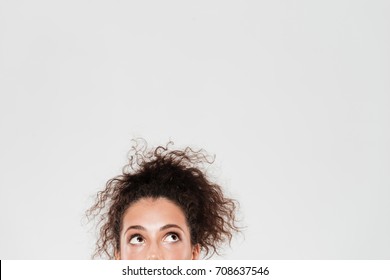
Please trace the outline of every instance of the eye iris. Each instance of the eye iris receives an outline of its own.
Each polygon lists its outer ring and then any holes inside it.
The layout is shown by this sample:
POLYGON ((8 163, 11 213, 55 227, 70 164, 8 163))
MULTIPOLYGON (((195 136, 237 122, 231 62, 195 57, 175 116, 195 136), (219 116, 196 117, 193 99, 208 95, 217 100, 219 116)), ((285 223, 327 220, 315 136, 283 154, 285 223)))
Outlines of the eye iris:
POLYGON ((171 237, 173 241, 176 241, 178 237, 174 234, 171 234, 171 237))
POLYGON ((141 239, 143 238, 139 236, 136 238, 137 242, 141 243, 143 240, 141 239))

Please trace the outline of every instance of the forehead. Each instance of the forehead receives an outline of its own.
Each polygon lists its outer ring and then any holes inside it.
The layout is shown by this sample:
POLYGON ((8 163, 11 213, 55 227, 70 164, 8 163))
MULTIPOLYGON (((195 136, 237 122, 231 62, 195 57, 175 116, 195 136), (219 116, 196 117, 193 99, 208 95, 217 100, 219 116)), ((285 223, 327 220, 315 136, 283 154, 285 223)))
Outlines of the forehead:
POLYGON ((151 229, 158 228, 167 224, 176 224, 180 226, 186 226, 186 219, 184 214, 180 207, 171 201, 165 198, 143 198, 138 201, 130 206, 126 211, 123 217, 123 227, 125 228, 132 225, 140 225, 151 229))

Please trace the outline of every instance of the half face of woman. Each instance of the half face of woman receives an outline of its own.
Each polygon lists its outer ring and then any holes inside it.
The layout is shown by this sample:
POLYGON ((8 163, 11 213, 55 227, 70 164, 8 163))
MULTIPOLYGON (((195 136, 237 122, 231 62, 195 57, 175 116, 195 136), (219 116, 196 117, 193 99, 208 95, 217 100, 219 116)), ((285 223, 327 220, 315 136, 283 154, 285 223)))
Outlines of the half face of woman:
POLYGON ((123 259, 134 260, 138 259, 163 260, 198 259, 200 251, 199 245, 191 245, 190 231, 183 211, 175 204, 169 200, 164 198, 152 199, 154 198, 145 198, 138 201, 128 208, 124 215, 122 223, 122 230, 120 234, 120 251, 115 253, 116 259, 123 259))

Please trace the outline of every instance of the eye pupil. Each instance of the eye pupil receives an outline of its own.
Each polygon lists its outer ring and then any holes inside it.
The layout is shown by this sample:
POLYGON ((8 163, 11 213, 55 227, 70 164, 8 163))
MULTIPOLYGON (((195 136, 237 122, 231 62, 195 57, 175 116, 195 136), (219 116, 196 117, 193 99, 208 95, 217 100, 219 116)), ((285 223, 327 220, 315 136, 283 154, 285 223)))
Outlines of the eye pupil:
POLYGON ((139 235, 137 238, 137 242, 142 242, 142 239, 139 235))

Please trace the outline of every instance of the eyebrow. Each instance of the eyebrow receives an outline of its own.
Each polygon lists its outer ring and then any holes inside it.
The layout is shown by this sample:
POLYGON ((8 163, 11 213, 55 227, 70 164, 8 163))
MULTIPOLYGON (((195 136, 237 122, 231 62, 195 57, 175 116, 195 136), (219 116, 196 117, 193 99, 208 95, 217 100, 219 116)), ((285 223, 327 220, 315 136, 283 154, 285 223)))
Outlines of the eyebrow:
POLYGON ((165 229, 172 228, 177 228, 184 232, 182 228, 179 226, 175 224, 169 224, 162 226, 160 229, 160 231, 167 230, 165 229))
MULTIPOLYGON (((183 229, 179 226, 175 224, 169 224, 162 226, 159 230, 159 231, 163 231, 170 228, 177 228, 184 232, 183 229)), ((129 226, 126 230, 123 235, 125 235, 128 230, 133 229, 144 231, 146 231, 146 228, 140 225, 131 225, 133 226, 129 226)))

